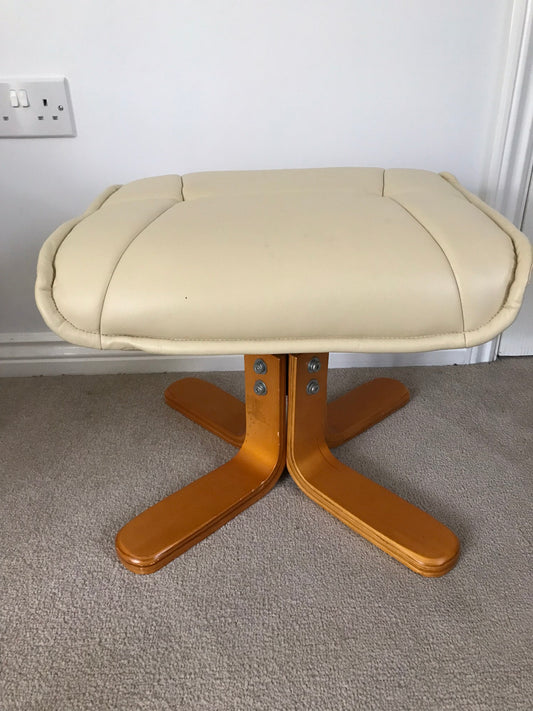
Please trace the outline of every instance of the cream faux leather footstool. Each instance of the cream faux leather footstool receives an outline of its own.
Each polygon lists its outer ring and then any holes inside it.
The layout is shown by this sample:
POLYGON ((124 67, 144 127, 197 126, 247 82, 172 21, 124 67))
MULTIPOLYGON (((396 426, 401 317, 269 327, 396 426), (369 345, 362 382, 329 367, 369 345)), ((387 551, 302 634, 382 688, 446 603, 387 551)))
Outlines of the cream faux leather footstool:
POLYGON ((48 326, 69 342, 103 349, 136 349, 163 354, 245 354, 245 404, 200 379, 187 378, 167 388, 166 403, 240 448, 233 460, 158 503, 129 522, 116 536, 119 559, 134 573, 153 573, 268 492, 286 466, 299 487, 321 506, 408 567, 425 576, 440 576, 454 567, 460 547, 454 534, 426 513, 337 461, 328 449, 349 439, 408 402, 407 388, 395 380, 379 378, 328 404, 326 398, 327 352, 410 352, 473 346, 492 339, 512 322, 518 311, 531 267, 531 248, 526 238, 509 222, 460 186, 452 176, 416 170, 358 168, 200 173, 149 178, 107 189, 82 216, 59 227, 42 247, 38 266, 36 302, 48 326))

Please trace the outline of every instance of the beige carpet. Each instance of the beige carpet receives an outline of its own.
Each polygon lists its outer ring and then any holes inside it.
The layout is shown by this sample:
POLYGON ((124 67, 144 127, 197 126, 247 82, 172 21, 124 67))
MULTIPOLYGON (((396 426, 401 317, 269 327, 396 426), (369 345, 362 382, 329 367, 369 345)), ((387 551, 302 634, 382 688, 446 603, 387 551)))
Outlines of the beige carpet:
MULTIPOLYGON (((175 375, 143 375, 0 379, 0 622, 0 708, 46 711, 107 710, 353 710, 531 709, 533 693, 532 640, 531 508, 533 485, 533 358, 514 358, 480 366, 331 371, 331 396, 379 374, 398 377, 412 390, 411 404, 336 452, 341 459, 425 509, 455 531, 462 543, 462 555, 455 569, 440 579, 424 579, 388 557, 307 499, 286 474, 269 495, 167 567, 151 576, 135 576, 117 563, 113 542, 115 532, 136 513, 232 456, 234 450, 163 405, 162 391, 175 375)), ((240 374, 211 374, 208 379, 242 395, 240 374)))

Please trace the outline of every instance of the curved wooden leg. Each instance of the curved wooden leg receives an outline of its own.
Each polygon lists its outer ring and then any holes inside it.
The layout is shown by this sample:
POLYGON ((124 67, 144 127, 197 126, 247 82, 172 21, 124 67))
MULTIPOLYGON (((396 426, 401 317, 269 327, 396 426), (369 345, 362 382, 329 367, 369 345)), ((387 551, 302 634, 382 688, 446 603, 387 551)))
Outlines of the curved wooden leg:
POLYGON ((336 447, 356 436, 379 422, 408 403, 410 398, 408 389, 399 381, 388 378, 377 378, 359 386, 327 404, 325 437, 327 444, 330 448, 336 447))
POLYGON ((331 453, 325 439, 327 354, 308 355, 289 356, 287 467, 291 475, 304 493, 355 531, 416 572, 428 577, 442 576, 453 567, 459 555, 459 542, 451 531, 432 517, 393 493, 339 462, 331 453), (320 358, 321 368, 317 373, 308 373, 308 363, 312 357, 320 358), (314 379, 319 389, 313 394, 309 384, 314 379))
POLYGON ((232 460, 147 509, 124 526, 116 536, 116 549, 121 562, 131 571, 142 574, 156 571, 207 536, 267 493, 274 485, 285 467, 286 449, 285 395, 286 391, 286 356, 261 356, 269 370, 259 377, 253 370, 254 356, 245 356, 246 416, 246 436, 242 447, 232 460), (257 394, 254 388, 258 380, 262 381, 266 388, 266 394, 257 394))
MULTIPOLYGON (((326 440, 329 447, 334 448, 349 440, 385 418, 409 402, 409 391, 401 382, 387 378, 377 378, 348 392, 327 405, 326 440)), ((165 401, 171 407, 214 434, 235 446, 240 447, 244 440, 246 426, 245 405, 241 401, 214 385, 198 378, 191 377, 176 381, 165 389, 165 401)))
POLYGON ((244 403, 215 385, 198 378, 191 377, 176 381, 166 388, 164 395, 166 403, 171 407, 214 434, 235 446, 240 447, 244 441, 246 428, 246 409, 244 403))

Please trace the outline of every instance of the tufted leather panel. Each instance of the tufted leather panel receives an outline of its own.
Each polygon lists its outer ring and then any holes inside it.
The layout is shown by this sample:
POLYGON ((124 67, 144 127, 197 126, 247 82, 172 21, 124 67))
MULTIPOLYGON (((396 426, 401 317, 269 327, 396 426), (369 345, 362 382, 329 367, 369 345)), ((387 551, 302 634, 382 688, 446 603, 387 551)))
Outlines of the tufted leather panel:
POLYGON ((168 354, 270 353, 339 351, 402 352, 473 346, 491 339, 512 322, 518 311, 531 266, 531 248, 526 238, 510 223, 459 185, 451 175, 415 170, 364 168, 330 168, 301 170, 216 172, 149 178, 109 189, 79 218, 60 226, 41 248, 35 299, 47 324, 66 340, 88 347, 144 350, 168 354))

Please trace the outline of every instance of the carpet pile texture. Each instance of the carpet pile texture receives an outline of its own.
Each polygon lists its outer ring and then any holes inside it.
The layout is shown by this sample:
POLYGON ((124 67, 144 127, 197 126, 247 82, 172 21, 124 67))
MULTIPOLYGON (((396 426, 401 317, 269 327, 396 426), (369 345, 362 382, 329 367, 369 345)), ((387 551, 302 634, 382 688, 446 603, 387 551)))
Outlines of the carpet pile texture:
MULTIPOLYGON (((474 366, 333 370, 328 381, 331 398, 378 375, 399 378, 409 387, 413 401, 385 421, 335 451, 339 459, 431 513, 458 534, 463 550, 457 566, 443 578, 428 579, 418 576, 364 540, 304 496, 286 473, 272 492, 207 539, 152 576, 135 576, 119 563, 114 551, 114 533, 137 513, 232 457, 235 450, 164 405, 162 392, 177 374, 0 378, 0 708, 4 711, 207 710, 211 711, 498 710, 533 708, 532 625, 533 358, 515 358, 474 366)), ((204 377, 242 398, 241 373, 210 373, 204 377)))

